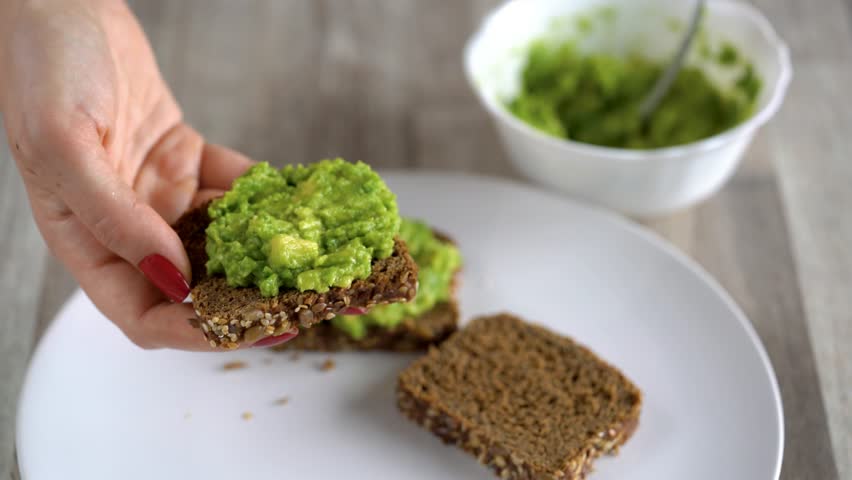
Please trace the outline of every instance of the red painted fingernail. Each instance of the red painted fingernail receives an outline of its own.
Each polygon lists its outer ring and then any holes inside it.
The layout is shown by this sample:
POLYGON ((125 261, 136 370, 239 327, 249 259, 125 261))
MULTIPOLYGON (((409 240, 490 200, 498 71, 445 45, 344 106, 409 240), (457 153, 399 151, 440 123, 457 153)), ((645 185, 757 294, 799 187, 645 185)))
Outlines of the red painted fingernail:
POLYGON ((146 257, 139 262, 138 266, 148 280, 173 301, 177 303, 181 302, 190 294, 190 288, 188 282, 180 271, 166 258, 158 254, 153 254, 146 257))
POLYGON ((284 343, 298 336, 298 329, 294 332, 290 332, 282 334, 277 336, 267 337, 260 340, 253 344, 252 347, 268 347, 284 343))
POLYGON ((341 311, 341 314, 346 315, 362 315, 367 313, 369 309, 362 307, 347 307, 341 311))

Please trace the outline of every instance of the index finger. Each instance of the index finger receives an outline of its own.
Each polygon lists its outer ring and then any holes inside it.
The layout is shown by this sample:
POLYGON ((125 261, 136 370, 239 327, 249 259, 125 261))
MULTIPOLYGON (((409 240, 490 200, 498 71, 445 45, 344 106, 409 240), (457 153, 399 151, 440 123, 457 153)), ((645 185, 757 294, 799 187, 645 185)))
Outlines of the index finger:
POLYGON ((238 152, 223 146, 208 143, 203 146, 199 176, 199 189, 206 189, 229 190, 234 179, 241 175, 256 162, 238 152))
POLYGON ((189 321, 196 316, 190 304, 173 304, 132 265, 103 246, 91 233, 78 217, 68 214, 55 218, 45 214, 36 202, 33 209, 34 216, 51 249, 69 269, 95 306, 120 329, 133 342, 143 348, 172 348, 195 351, 207 351, 212 350, 201 330, 193 327, 189 321))

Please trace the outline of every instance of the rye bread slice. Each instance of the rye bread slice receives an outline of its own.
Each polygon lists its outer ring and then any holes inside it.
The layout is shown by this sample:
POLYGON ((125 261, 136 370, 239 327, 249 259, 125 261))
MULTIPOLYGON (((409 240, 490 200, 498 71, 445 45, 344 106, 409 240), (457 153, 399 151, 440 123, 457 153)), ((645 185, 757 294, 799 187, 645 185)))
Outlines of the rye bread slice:
POLYGON ((490 468, 502 479, 582 479, 591 469, 592 460, 604 453, 614 454, 638 426, 642 395, 638 388, 615 368, 572 340, 508 314, 477 318, 438 347, 434 347, 400 374, 398 381, 398 406, 404 414, 448 443, 459 446, 490 468))
POLYGON ((343 331, 327 322, 302 330, 297 338, 272 348, 278 351, 289 351, 294 350, 331 352, 356 350, 363 351, 376 350, 402 352, 423 351, 430 345, 442 342, 456 331, 459 313, 457 303, 453 301, 443 302, 418 317, 407 319, 393 328, 370 327, 362 339, 354 339, 343 331))
POLYGON ((206 228, 209 224, 208 203, 189 211, 180 218, 174 226, 188 254, 192 270, 191 292, 195 311, 198 317, 195 323, 202 329, 211 346, 234 349, 244 342, 252 344, 265 337, 282 334, 299 327, 307 328, 321 321, 330 319, 348 307, 370 307, 380 304, 411 301, 416 293, 418 269, 403 241, 396 239, 394 251, 390 257, 373 262, 371 275, 365 279, 355 281, 347 288, 335 287, 326 292, 287 290, 274 297, 264 297, 256 287, 229 287, 224 277, 206 275, 206 228))
MULTIPOLYGON (((299 336, 272 349, 278 351, 288 351, 295 350, 331 352, 340 351, 363 351, 376 350, 402 352, 423 351, 431 345, 441 343, 458 329, 459 310, 456 295, 460 282, 461 270, 456 270, 453 275, 450 286, 450 300, 436 305, 428 311, 416 317, 408 318, 393 328, 370 327, 362 339, 354 339, 345 332, 329 323, 322 323, 300 332, 299 336)), ((442 242, 457 245, 450 236, 434 229, 433 234, 442 242)))

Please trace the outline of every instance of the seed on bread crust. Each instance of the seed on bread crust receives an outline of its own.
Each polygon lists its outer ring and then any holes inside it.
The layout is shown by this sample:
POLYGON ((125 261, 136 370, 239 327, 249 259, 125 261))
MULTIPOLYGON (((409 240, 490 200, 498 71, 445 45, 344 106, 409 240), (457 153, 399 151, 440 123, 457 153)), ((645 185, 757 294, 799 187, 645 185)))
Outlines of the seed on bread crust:
POLYGON ((268 336, 265 332, 264 326, 260 325, 256 325, 244 331, 243 337, 245 342, 252 344, 268 336))

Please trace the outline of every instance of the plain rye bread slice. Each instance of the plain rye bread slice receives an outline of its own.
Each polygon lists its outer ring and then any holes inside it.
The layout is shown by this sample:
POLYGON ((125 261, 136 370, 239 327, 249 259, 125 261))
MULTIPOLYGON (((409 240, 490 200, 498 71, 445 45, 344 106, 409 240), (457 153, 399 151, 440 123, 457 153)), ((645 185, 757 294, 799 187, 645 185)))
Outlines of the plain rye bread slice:
POLYGON ((212 346, 233 349, 243 342, 252 344, 265 337, 282 334, 300 326, 306 328, 324 320, 330 319, 348 307, 368 308, 378 304, 410 301, 416 293, 417 281, 417 267, 403 242, 397 239, 391 257, 373 262, 371 275, 365 279, 355 281, 347 288, 335 287, 326 292, 287 290, 274 297, 264 297, 255 287, 229 287, 224 277, 206 275, 206 228, 210 222, 207 208, 209 204, 205 204, 184 214, 174 226, 186 249, 192 268, 192 293, 193 306, 198 317, 197 322, 212 346))
POLYGON ((641 392, 624 375, 586 348, 565 337, 506 314, 477 319, 399 374, 398 384, 398 406, 404 414, 448 443, 457 445, 474 456, 504 479, 582 479, 590 471, 593 459, 603 454, 616 452, 637 427, 641 405, 641 392))

